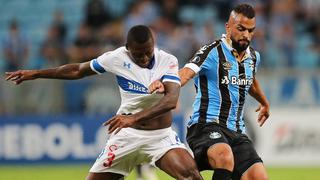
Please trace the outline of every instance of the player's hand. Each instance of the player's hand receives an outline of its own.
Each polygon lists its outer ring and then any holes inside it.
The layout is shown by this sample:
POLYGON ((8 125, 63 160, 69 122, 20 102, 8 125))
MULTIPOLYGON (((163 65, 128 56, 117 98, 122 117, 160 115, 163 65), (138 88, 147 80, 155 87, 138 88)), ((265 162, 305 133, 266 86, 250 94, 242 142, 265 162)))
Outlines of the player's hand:
POLYGON ((17 70, 19 71, 11 72, 6 72, 5 75, 6 75, 5 80, 7 81, 11 81, 17 85, 24 81, 29 80, 31 80, 36 79, 35 75, 35 71, 31 70, 17 70))
POLYGON ((109 134, 113 133, 113 131, 116 135, 122 128, 130 127, 135 123, 136 119, 135 120, 134 115, 117 115, 115 116, 114 116, 110 119, 103 123, 104 126, 108 126, 109 124, 108 132, 109 130, 109 134))
POLYGON ((269 110, 269 106, 264 106, 260 104, 258 108, 257 107, 256 112, 259 112, 258 119, 259 126, 262 127, 266 120, 269 118, 270 114, 269 110))
POLYGON ((157 80, 153 82, 149 85, 148 90, 149 93, 164 93, 165 89, 163 83, 159 80, 157 80))

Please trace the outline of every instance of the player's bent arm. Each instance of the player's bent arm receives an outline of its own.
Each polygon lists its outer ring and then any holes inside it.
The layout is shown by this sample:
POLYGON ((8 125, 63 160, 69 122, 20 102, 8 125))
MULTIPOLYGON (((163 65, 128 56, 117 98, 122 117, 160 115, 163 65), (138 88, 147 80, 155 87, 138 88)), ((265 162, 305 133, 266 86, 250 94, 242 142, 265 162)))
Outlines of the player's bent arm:
POLYGON ((254 78, 253 83, 250 89, 249 90, 249 94, 253 97, 263 106, 269 107, 269 103, 266 97, 263 92, 262 88, 261 88, 260 84, 256 78, 254 78))
POLYGON ((181 83, 181 86, 184 86, 189 80, 193 78, 196 74, 193 70, 187 67, 185 67, 179 70, 179 75, 181 83))
POLYGON ((180 89, 180 85, 176 83, 170 82, 163 82, 165 89, 164 95, 159 102, 155 105, 149 108, 134 114, 135 120, 135 122, 143 121, 146 120, 151 119, 162 114, 167 112, 175 108, 177 104, 179 96, 180 89))

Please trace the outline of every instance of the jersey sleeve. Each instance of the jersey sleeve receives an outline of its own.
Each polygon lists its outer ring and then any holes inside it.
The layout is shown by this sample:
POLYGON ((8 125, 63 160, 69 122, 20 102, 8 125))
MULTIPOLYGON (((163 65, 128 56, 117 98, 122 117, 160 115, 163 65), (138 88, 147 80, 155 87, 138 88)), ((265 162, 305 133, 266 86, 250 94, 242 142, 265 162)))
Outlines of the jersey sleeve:
POLYGON ((196 74, 202 69, 209 69, 210 67, 211 62, 210 59, 212 59, 214 54, 213 52, 212 54, 212 49, 216 46, 218 42, 214 42, 214 43, 207 45, 202 46, 195 54, 191 60, 183 67, 186 67, 192 69, 196 74))
POLYGON ((257 51, 255 51, 256 59, 255 72, 257 72, 260 62, 260 53, 257 51))
POLYGON ((164 75, 162 76, 161 81, 164 82, 172 82, 176 83, 180 85, 181 83, 180 84, 180 79, 178 73, 178 67, 179 67, 177 58, 173 56, 169 56, 170 60, 167 67, 168 69, 164 75))
POLYGON ((105 72, 113 72, 114 67, 114 63, 117 58, 116 57, 114 52, 112 51, 108 52, 107 52, 98 57, 98 58, 91 60, 90 65, 91 69, 96 72, 96 73, 101 74, 105 72))

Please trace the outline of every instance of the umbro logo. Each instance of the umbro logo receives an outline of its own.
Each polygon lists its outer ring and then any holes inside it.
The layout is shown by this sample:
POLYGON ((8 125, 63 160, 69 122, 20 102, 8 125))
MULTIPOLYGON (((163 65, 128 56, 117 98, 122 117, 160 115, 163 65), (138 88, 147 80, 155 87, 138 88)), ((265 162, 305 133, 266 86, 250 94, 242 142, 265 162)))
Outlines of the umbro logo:
POLYGON ((216 139, 221 138, 221 134, 217 132, 211 132, 209 136, 209 138, 214 139, 216 139))
POLYGON ((232 68, 232 63, 227 61, 222 64, 224 69, 227 70, 231 70, 232 68))

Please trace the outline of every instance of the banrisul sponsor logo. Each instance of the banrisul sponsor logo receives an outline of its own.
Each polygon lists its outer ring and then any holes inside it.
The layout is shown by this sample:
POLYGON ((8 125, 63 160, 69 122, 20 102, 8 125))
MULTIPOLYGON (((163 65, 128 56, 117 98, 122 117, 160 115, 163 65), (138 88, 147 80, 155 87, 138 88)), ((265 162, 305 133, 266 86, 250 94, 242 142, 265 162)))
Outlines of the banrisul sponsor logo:
POLYGON ((241 86, 245 85, 246 86, 250 86, 253 82, 253 78, 246 78, 243 74, 243 76, 240 75, 239 77, 235 76, 231 76, 230 80, 228 76, 224 76, 221 80, 221 84, 229 84, 241 86))

